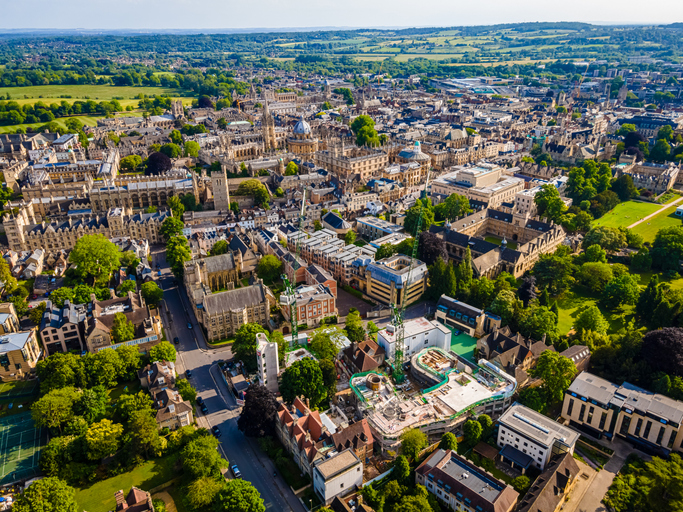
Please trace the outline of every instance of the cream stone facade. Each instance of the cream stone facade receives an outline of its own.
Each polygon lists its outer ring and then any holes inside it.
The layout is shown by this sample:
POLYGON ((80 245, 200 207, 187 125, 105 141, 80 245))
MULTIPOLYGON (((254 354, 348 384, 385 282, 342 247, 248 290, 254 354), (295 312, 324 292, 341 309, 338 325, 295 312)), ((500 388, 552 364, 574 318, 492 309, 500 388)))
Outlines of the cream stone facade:
POLYGON ((338 176, 345 179, 359 174, 361 180, 365 181, 373 177, 378 177, 383 169, 388 165, 389 161, 388 155, 384 152, 380 150, 352 147, 347 149, 343 147, 334 147, 334 148, 322 151, 318 151, 315 155, 315 163, 321 167, 338 176))

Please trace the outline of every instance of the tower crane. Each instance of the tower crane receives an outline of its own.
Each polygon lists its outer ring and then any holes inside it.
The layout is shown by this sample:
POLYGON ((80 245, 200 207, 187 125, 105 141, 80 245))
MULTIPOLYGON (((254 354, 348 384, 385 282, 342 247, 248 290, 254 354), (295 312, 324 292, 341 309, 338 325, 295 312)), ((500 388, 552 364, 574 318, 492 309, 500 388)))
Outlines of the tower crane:
MULTIPOLYGON (((290 321, 292 329, 292 339, 293 343, 298 343, 298 310, 296 296, 296 273, 299 267, 300 241, 300 235, 295 242, 295 259, 293 264, 294 274, 291 282, 285 272, 281 277, 285 286, 285 292, 280 297, 280 304, 289 306, 290 310, 290 321)), ((305 200, 306 190, 304 189, 302 200, 301 210, 298 222, 298 234, 303 233, 303 226, 305 215, 305 200)))
MULTIPOLYGON (((418 236, 421 228, 424 206, 423 206, 418 217, 414 238, 412 250, 410 266, 406 283, 401 297, 400 304, 393 303, 390 305, 392 314, 391 324, 394 326, 395 345, 394 366, 393 376, 396 383, 401 385, 405 380, 405 373, 403 369, 405 346, 404 316, 405 312, 405 304, 408 288, 411 282, 412 273, 416 259, 418 244, 418 236)), ((427 174, 425 185, 421 199, 426 199, 428 186, 431 169, 427 174)))

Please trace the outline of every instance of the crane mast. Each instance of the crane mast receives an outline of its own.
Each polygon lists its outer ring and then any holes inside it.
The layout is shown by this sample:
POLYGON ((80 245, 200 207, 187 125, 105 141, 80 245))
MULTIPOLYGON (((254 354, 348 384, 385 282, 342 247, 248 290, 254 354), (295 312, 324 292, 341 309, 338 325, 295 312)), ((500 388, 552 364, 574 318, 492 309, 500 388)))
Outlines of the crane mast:
MULTIPOLYGON (((294 274, 291 282, 285 272, 281 277, 285 286, 285 293, 281 294, 280 299, 280 305, 289 305, 290 311, 290 321, 292 329, 292 341, 294 344, 298 343, 298 310, 296 296, 296 273, 299 267, 300 241, 300 235, 295 242, 295 259, 293 264, 294 274)), ((305 200, 306 190, 304 189, 302 200, 301 211, 299 216, 298 229, 299 234, 303 233, 303 226, 305 215, 305 200)))
MULTIPOLYGON (((424 206, 423 204, 417 221, 412 250, 410 266, 406 283, 403 289, 400 304, 391 304, 392 319, 391 321, 394 328, 394 334, 396 338, 393 376, 396 383, 401 385, 405 380, 405 373, 403 368, 405 347, 404 329, 405 302, 408 289, 411 283, 411 278, 417 253, 418 243, 418 237, 421 228, 424 206)), ((427 174, 422 200, 426 198, 429 179, 431 170, 427 174)))

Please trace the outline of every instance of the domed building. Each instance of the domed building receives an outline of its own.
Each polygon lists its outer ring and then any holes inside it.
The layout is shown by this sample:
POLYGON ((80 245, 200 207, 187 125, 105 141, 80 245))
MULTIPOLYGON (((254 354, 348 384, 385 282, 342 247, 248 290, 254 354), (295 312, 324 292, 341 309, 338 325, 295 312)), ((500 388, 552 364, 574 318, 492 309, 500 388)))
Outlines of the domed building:
POLYGON ((288 150, 293 153, 299 155, 309 155, 318 151, 319 141, 313 138, 312 131, 310 125, 306 122, 302 116, 299 121, 295 125, 291 135, 287 140, 288 150))
POLYGON ((412 148, 407 147, 400 152, 396 157, 396 162, 403 164, 415 163, 419 165, 421 169, 421 178, 424 178, 431 164, 431 159, 429 155, 422 152, 420 142, 417 140, 412 148))

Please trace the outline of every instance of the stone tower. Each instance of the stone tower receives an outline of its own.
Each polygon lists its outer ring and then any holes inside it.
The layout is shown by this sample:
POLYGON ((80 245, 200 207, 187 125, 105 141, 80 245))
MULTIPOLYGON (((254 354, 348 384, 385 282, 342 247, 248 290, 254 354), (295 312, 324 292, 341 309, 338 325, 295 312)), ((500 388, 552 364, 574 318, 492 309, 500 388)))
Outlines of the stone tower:
POLYGON ((276 149, 276 144, 274 120, 270 112, 267 99, 266 98, 264 105, 264 110, 262 120, 262 125, 264 146, 264 150, 267 151, 276 149))
POLYGON ((229 189, 227 180, 226 169, 224 165, 221 165, 221 172, 212 172, 211 177, 212 191, 214 199, 214 210, 228 210, 230 206, 229 189))
POLYGON ((171 102, 171 114, 173 115, 174 119, 180 119, 184 118, 184 112, 183 105, 181 100, 175 100, 171 102))

